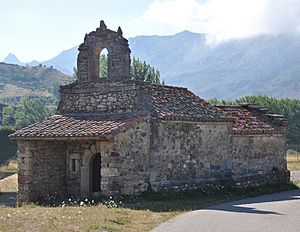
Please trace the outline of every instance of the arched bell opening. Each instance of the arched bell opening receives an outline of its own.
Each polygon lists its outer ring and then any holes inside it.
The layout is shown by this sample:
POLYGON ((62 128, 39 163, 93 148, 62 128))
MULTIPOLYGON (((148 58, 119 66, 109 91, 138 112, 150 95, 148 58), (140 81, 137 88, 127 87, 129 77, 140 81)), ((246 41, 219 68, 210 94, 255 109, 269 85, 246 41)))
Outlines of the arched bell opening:
POLYGON ((109 52, 107 48, 95 48, 90 50, 89 65, 89 74, 90 80, 93 80, 101 78, 102 79, 106 79, 109 75, 110 70, 109 69, 108 64, 109 56, 109 52))

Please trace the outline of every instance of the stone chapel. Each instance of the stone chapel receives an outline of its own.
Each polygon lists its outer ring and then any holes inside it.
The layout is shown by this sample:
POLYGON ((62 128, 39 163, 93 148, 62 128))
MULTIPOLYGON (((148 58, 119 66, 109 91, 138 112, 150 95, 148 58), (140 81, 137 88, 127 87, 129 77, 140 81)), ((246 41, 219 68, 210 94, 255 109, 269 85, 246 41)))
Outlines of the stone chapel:
POLYGON ((77 61, 78 79, 73 83, 60 87, 61 98, 56 114, 43 121, 19 130, 9 136, 18 142, 18 204, 34 201, 47 195, 55 195, 61 198, 72 196, 77 197, 88 197, 97 194, 111 195, 122 194, 138 194, 149 190, 160 191, 167 189, 176 190, 202 187, 208 184, 215 184, 225 181, 239 186, 262 185, 266 183, 285 183, 289 181, 289 174, 286 164, 285 153, 287 122, 284 118, 256 105, 224 106, 219 107, 211 105, 185 88, 152 84, 148 82, 137 81, 130 78, 130 51, 127 39, 123 37, 121 27, 116 31, 109 30, 102 20, 99 28, 85 35, 84 41, 79 47, 79 52, 77 61), (99 53, 106 48, 108 52, 108 72, 106 78, 99 78, 99 53))

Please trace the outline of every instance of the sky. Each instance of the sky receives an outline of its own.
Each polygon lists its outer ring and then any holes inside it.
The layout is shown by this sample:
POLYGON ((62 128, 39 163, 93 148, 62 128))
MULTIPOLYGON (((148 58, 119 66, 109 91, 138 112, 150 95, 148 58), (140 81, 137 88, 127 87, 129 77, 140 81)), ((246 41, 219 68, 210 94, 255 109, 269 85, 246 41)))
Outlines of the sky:
POLYGON ((171 35, 184 30, 208 34, 207 38, 208 43, 215 44, 232 39, 246 38, 263 34, 289 34, 300 33, 300 0, 294 0, 125 0, 16 0, 0 0, 0 62, 10 53, 14 53, 22 62, 29 62, 33 60, 44 61, 56 56, 62 51, 78 45, 83 42, 84 35, 97 28, 101 19, 104 20, 109 29, 116 30, 120 25, 126 38, 141 35, 171 35))

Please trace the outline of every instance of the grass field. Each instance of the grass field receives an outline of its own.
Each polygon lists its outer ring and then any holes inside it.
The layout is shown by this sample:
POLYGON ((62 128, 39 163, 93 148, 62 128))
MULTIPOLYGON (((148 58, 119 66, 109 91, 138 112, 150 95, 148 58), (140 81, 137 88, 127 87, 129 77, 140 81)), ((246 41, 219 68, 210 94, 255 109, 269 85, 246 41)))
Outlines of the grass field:
POLYGON ((104 205, 100 205, 93 207, 63 207, 50 208, 30 205, 26 207, 16 208, 0 208, 0 231, 147 231, 159 224, 179 214, 179 212, 171 212, 157 213, 146 210, 135 210, 123 208, 108 208, 104 205))
POLYGON ((297 152, 292 150, 288 150, 287 157, 287 165, 289 170, 292 171, 300 171, 300 152, 297 152))
POLYGON ((3 173, 17 173, 18 169, 18 165, 17 160, 10 160, 6 162, 8 163, 4 165, 1 165, 0 168, 0 174, 3 173))
POLYGON ((300 171, 300 162, 288 162, 287 165, 289 170, 292 171, 300 171))

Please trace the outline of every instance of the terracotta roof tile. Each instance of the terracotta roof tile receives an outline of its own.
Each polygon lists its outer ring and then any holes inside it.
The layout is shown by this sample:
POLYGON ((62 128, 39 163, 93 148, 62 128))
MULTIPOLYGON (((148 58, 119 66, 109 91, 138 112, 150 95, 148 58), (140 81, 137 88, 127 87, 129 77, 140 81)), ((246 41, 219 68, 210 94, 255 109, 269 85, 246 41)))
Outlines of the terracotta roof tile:
POLYGON ((216 107, 211 105, 201 98, 185 88, 176 87, 168 86, 155 85, 151 85, 151 101, 154 107, 155 112, 157 117, 164 120, 196 121, 232 121, 222 113, 222 111, 216 107))
POLYGON ((267 121, 262 115, 256 115, 254 114, 249 110, 241 106, 218 106, 224 113, 227 116, 234 119, 233 133, 238 134, 270 134, 283 133, 280 129, 275 127, 268 122, 267 121))
POLYGON ((12 138, 60 138, 83 137, 110 137, 115 135, 139 123, 147 120, 149 116, 144 116, 129 114, 116 114, 118 115, 100 116, 77 116, 55 115, 50 117, 43 121, 39 123, 33 124, 17 131, 9 136, 12 138))

